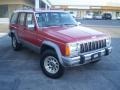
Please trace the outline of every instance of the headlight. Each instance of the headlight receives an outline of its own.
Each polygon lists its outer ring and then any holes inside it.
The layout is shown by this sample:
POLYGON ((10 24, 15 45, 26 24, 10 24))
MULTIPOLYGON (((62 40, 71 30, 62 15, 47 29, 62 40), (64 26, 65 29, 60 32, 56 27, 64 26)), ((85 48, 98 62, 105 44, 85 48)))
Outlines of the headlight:
POLYGON ((66 46, 66 56, 77 56, 79 54, 80 50, 80 44, 78 43, 68 43, 66 46))
POLYGON ((111 46, 111 38, 109 36, 106 40, 106 45, 107 47, 111 46))

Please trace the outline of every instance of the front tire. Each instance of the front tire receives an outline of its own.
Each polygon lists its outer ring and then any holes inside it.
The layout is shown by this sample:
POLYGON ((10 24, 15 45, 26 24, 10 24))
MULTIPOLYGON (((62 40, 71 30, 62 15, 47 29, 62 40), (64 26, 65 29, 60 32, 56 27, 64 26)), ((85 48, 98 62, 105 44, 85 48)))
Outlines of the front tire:
POLYGON ((21 44, 19 43, 18 42, 15 36, 14 35, 10 38, 12 39, 12 44, 13 50, 17 51, 21 49, 21 44))
POLYGON ((49 77, 54 79, 59 78, 64 74, 64 68, 60 63, 56 54, 55 51, 51 50, 46 50, 46 51, 42 53, 44 54, 42 54, 40 62, 41 68, 44 74, 49 77))

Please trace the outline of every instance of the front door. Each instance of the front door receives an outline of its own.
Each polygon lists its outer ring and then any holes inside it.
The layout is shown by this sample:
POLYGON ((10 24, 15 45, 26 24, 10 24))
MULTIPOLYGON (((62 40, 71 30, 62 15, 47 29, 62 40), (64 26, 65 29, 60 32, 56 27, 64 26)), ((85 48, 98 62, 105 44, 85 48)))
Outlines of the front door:
POLYGON ((35 24, 34 14, 32 13, 27 13, 26 18, 26 22, 25 26, 26 26, 24 30, 25 34, 26 32, 25 39, 31 46, 35 47, 39 46, 38 45, 37 32, 35 24))

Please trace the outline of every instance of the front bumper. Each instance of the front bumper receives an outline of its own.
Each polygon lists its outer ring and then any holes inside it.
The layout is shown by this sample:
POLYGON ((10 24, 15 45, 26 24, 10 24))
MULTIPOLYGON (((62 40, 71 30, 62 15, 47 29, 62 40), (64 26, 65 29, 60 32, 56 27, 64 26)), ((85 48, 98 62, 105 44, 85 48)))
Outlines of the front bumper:
POLYGON ((65 67, 68 66, 76 66, 81 65, 92 62, 98 60, 103 56, 109 55, 111 53, 112 49, 112 47, 108 47, 94 51, 89 52, 81 54, 80 56, 74 57, 70 58, 72 57, 63 57, 65 56, 62 57, 63 63, 63 64, 65 67))

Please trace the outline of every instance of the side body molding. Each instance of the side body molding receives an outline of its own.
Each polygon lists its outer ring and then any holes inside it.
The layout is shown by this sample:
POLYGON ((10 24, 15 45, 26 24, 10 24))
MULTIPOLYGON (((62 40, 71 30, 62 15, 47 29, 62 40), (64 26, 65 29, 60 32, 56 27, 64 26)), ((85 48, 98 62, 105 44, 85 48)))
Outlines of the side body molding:
POLYGON ((62 55, 60 49, 58 45, 50 41, 43 41, 42 45, 47 45, 53 48, 56 52, 60 63, 64 66, 63 64, 64 64, 62 59, 62 55))

